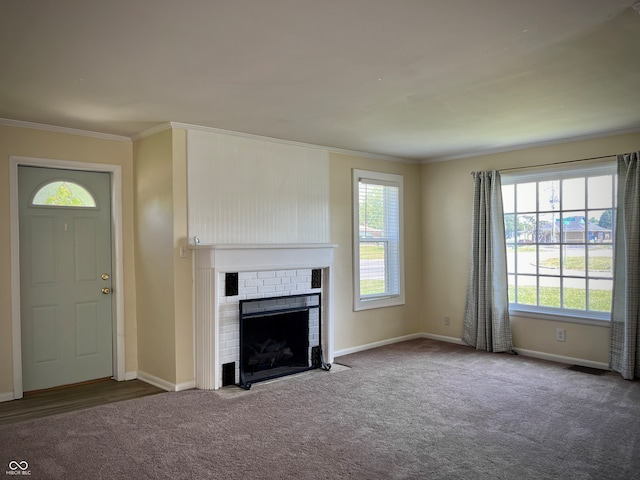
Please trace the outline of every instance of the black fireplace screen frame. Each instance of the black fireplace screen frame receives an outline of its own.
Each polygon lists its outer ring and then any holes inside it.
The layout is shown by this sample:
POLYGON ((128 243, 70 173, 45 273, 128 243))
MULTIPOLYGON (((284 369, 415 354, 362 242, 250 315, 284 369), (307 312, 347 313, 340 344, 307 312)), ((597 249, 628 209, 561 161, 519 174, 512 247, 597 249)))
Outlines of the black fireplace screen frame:
MULTIPOLYGON (((240 363, 239 386, 247 390, 255 383, 310 370, 318 368, 328 371, 332 366, 324 361, 322 349, 322 301, 321 292, 243 300, 239 300, 239 349, 240 363), (314 309, 318 309, 318 346, 306 346, 311 351, 309 360, 306 366, 300 366, 287 369, 272 368, 273 372, 264 371, 259 375, 255 375, 251 372, 247 372, 245 367, 247 363, 245 343, 245 328, 248 321, 262 317, 284 314, 292 314, 298 312, 307 312, 307 319, 309 312, 314 309), (308 301, 302 301, 305 297, 308 301)), ((307 332, 309 329, 309 320, 307 320, 307 332)))

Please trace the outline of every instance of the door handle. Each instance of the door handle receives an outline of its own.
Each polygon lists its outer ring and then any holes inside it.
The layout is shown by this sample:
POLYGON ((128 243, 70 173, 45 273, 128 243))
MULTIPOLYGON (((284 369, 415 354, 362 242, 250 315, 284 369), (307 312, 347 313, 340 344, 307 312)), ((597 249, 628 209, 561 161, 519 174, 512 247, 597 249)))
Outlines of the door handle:
POLYGON ((101 292, 106 295, 110 293, 111 293, 111 289, 109 287, 105 287, 101 289, 101 292))

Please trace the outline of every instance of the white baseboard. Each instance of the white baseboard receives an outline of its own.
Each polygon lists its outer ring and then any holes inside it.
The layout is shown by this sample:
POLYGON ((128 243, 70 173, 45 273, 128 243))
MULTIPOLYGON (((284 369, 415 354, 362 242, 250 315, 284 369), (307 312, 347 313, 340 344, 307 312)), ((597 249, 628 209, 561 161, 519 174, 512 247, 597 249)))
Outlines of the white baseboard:
MULTIPOLYGON (((419 333, 390 339, 341 350, 334 352, 334 356, 337 357, 370 349, 414 339, 419 338, 425 338, 454 344, 467 346, 467 344, 459 338, 439 335, 426 333, 419 333)), ((606 363, 571 357, 518 348, 512 349, 519 354, 519 355, 571 365, 577 365, 605 370, 609 370, 609 364, 606 363)))
POLYGON ((137 379, 145 382, 162 389, 168 391, 176 391, 176 385, 170 382, 155 376, 142 371, 137 371, 137 379))
MULTIPOLYGON (((577 358, 552 354, 536 351, 518 348, 513 348, 514 351, 523 356, 547 360, 565 364, 577 365, 605 370, 609 370, 609 363, 598 362, 577 358)), ((462 339, 457 338, 425 333, 423 333, 421 337, 468 346, 462 339)))
MULTIPOLYGON (((136 371, 134 379, 135 378, 167 391, 177 391, 175 392, 186 390, 193 389, 197 386, 195 380, 175 384, 150 374, 140 371, 136 371)), ((134 372, 129 372, 127 378, 130 373, 134 372)))
POLYGON ((383 346, 419 338, 426 338, 461 345, 468 345, 459 338, 425 333, 417 333, 385 340, 381 341, 341 350, 334 352, 334 357, 345 355, 383 346))
POLYGON ((384 340, 363 345, 340 350, 334 352, 334 357, 337 357, 349 354, 367 350, 383 346, 419 338, 422 338, 424 334, 418 333, 405 336, 384 340))
MULTIPOLYGON (((523 356, 541 359, 571 365, 577 365, 605 370, 609 370, 609 363, 598 362, 577 358, 552 354, 536 351, 518 348, 513 348, 514 351, 523 356)), ((423 333, 421 337, 468 346, 462 339, 457 338, 425 333, 423 333)))
POLYGON ((609 363, 598 362, 577 358, 552 354, 536 351, 518 348, 512 349, 520 355, 535 358, 566 364, 583 366, 605 370, 609 370, 609 363))
POLYGON ((422 333, 420 338, 426 338, 455 344, 459 345, 468 346, 463 340, 459 338, 439 335, 426 333, 422 333))
POLYGON ((176 383, 175 390, 177 392, 186 390, 195 389, 196 388, 196 384, 195 380, 191 380, 193 381, 184 382, 177 384, 176 383))
POLYGON ((0 402, 10 401, 15 399, 14 394, 13 392, 8 392, 6 393, 0 393, 0 402))
POLYGON ((138 378, 138 372, 136 371, 131 371, 129 372, 125 372, 125 381, 133 380, 138 378))

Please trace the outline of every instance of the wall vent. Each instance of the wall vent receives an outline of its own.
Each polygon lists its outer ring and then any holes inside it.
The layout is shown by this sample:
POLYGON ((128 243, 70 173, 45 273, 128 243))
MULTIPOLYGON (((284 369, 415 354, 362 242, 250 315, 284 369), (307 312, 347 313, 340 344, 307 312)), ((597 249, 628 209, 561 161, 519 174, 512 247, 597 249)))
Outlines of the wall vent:
POLYGON ((236 372, 235 362, 231 362, 222 365, 222 386, 235 385, 235 370, 236 372))
POLYGON ((238 296, 238 273, 225 273, 225 296, 238 296))

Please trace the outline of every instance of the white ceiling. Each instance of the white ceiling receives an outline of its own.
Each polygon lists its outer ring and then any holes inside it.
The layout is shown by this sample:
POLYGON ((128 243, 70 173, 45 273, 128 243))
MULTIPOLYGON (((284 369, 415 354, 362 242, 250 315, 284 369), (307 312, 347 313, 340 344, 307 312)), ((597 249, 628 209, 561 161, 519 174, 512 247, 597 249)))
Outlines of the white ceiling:
POLYGON ((571 138, 640 130, 640 13, 631 7, 637 0, 102 0, 2 0, 0 11, 0 117, 118 135, 131 136, 168 121, 218 128, 318 145, 427 161, 507 149, 571 138))

